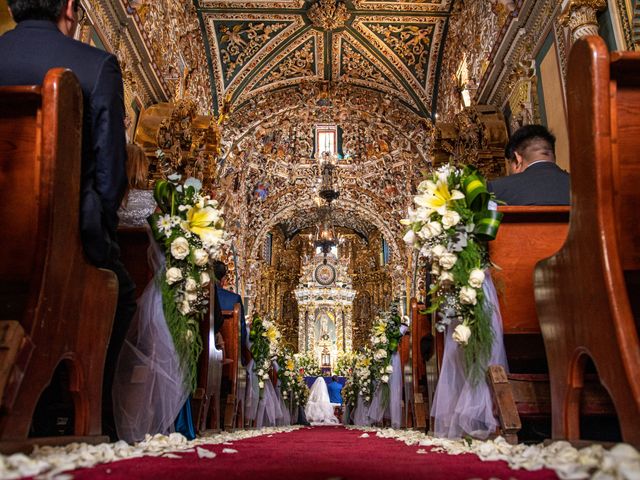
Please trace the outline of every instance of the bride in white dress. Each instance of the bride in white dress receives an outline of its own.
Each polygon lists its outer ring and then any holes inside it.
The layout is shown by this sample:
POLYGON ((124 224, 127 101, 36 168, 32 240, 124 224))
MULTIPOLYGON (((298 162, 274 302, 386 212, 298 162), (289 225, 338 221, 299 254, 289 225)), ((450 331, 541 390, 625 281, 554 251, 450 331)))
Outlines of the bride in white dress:
POLYGON ((305 407, 305 414, 308 422, 312 425, 339 425, 338 419, 334 414, 334 410, 330 400, 326 383, 323 377, 318 377, 315 381, 311 389, 308 401, 305 407))

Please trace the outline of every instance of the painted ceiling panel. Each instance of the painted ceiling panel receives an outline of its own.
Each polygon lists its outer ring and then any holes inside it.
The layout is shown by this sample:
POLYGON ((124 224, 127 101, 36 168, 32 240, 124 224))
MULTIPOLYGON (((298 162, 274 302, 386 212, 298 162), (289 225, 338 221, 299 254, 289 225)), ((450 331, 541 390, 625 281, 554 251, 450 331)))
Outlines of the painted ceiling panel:
POLYGON ((297 83, 301 81, 320 80, 324 79, 323 65, 324 37, 320 31, 309 30, 277 53, 253 78, 243 90, 239 100, 241 102, 255 95, 274 88, 280 88, 297 83))
POLYGON ((203 13, 203 18, 206 23, 206 38, 211 56, 212 74, 212 83, 215 87, 214 97, 217 101, 217 107, 221 106, 226 94, 235 91, 240 83, 248 76, 253 75, 257 66, 268 56, 289 38, 291 34, 300 29, 304 24, 300 16, 279 14, 270 15, 266 18, 260 14, 236 12, 219 14, 213 13, 203 13))
POLYGON ((363 0, 198 0, 196 5, 202 20, 202 29, 207 41, 215 111, 219 110, 225 100, 230 98, 231 106, 237 107, 255 95, 308 81, 347 82, 396 96, 422 116, 433 115, 438 64, 443 43, 443 35, 452 0, 383 1, 363 0))
POLYGON ((393 94, 416 109, 416 104, 413 99, 400 80, 387 66, 377 60, 373 54, 356 39, 347 32, 337 32, 333 37, 335 44, 332 49, 334 57, 332 79, 371 88, 393 94))

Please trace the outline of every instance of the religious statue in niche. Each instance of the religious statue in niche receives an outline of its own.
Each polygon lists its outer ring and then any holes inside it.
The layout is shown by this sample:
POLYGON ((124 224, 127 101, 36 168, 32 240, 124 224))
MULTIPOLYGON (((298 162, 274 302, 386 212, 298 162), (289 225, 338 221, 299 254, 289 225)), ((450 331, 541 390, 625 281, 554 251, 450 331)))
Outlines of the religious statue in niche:
POLYGON ((330 313, 326 312, 321 312, 317 318, 316 323, 316 338, 319 344, 324 345, 334 345, 336 342, 336 332, 335 325, 334 321, 330 317, 330 313))

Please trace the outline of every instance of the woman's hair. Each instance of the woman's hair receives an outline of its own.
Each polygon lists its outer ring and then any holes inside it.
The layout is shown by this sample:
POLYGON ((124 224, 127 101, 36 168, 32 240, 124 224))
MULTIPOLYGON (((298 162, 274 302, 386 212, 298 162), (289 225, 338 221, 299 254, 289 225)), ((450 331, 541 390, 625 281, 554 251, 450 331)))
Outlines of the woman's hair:
POLYGON ((126 167, 128 180, 128 185, 130 189, 146 189, 149 165, 149 160, 144 153, 142 148, 135 144, 127 144, 127 163, 126 167))

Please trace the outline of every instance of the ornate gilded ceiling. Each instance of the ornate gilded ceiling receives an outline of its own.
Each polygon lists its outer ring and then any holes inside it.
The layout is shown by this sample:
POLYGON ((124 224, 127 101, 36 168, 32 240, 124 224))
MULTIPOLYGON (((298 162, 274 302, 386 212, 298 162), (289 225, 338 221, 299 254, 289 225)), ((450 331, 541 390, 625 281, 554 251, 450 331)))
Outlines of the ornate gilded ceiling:
POLYGON ((403 233, 398 221, 409 203, 413 184, 420 178, 420 172, 429 165, 429 153, 433 132, 432 124, 389 95, 345 83, 330 87, 324 82, 310 82, 256 96, 235 111, 224 126, 221 173, 224 190, 229 192, 228 215, 236 219, 241 232, 251 232, 238 242, 246 242, 243 248, 254 256, 259 249, 260 239, 273 227, 284 223, 287 235, 313 224, 317 200, 315 191, 319 178, 319 164, 313 157, 313 127, 321 123, 336 123, 341 125, 343 150, 351 155, 338 162, 336 169, 340 198, 334 202, 335 224, 353 229, 365 237, 375 228, 381 232, 393 248, 393 256, 399 259, 401 248, 398 242, 403 233))
POLYGON ((371 1, 367 0, 196 0, 196 6, 203 30, 209 62, 215 109, 219 111, 226 98, 235 107, 256 96, 285 87, 311 81, 340 81, 391 94, 422 115, 431 116, 435 111, 438 67, 442 49, 446 22, 452 0, 371 1))

